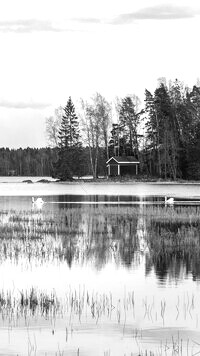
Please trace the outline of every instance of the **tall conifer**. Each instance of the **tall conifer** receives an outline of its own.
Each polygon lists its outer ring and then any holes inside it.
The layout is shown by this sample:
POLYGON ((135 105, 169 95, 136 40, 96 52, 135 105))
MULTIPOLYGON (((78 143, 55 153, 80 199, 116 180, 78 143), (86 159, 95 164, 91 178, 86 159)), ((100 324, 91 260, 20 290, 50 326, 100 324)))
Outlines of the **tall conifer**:
POLYGON ((59 131, 58 138, 59 151, 58 152, 58 159, 55 165, 55 172, 54 176, 62 180, 73 179, 71 178, 75 175, 81 176, 81 171, 83 167, 81 167, 81 152, 82 154, 79 129, 79 125, 78 118, 75 112, 75 108, 70 96, 66 105, 63 110, 64 110, 59 131))
POLYGON ((75 112, 75 108, 73 103, 71 99, 71 97, 69 97, 68 101, 65 107, 64 108, 64 113, 62 117, 61 124, 58 137, 59 137, 59 146, 61 149, 64 148, 73 148, 79 146, 80 146, 80 138, 79 127, 78 118, 75 112))

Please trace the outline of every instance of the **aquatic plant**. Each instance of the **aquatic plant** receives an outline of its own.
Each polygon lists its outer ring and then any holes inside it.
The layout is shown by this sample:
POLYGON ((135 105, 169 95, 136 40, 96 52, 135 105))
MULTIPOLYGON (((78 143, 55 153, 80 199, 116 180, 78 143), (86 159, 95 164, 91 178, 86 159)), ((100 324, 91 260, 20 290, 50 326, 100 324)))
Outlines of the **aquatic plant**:
POLYGON ((59 211, 51 211, 37 212, 33 210, 17 212, 18 211, 0 212, 0 220, 4 223, 0 224, 0 261, 8 258, 18 260, 21 255, 29 259, 36 258, 42 263, 47 260, 67 260, 70 267, 74 261, 83 261, 93 260, 96 268, 101 269, 110 259, 114 259, 116 264, 123 264, 129 267, 140 262, 140 257, 145 254, 149 269, 164 260, 168 261, 167 264, 172 264, 173 259, 185 261, 188 266, 188 261, 192 259, 194 263, 188 270, 196 272, 197 264, 200 254, 200 207, 172 207, 143 205, 139 206, 84 206, 64 208, 59 211))

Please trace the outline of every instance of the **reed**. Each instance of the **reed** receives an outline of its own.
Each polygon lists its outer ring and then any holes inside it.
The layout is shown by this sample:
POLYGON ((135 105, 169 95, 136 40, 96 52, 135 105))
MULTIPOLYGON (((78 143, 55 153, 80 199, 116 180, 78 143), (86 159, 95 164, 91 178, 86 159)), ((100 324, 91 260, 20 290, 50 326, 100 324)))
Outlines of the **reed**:
MULTIPOLYGON (((196 207, 133 206, 111 206, 92 206, 70 207, 57 212, 47 211, 42 212, 28 211, 18 211, 0 212, 0 263, 8 259, 17 261, 25 257, 29 263, 35 259, 39 263, 52 260, 67 261, 70 267, 77 260, 81 263, 92 261, 94 268, 99 269, 112 259, 115 264, 122 264, 128 268, 140 263, 140 257, 145 256, 147 271, 154 270, 158 277, 163 279, 166 275, 175 279, 179 277, 183 265, 187 265, 187 271, 191 271, 198 276, 198 263, 200 256, 200 209, 196 207)), ((66 319, 66 330, 72 330, 74 325, 90 322, 97 327, 105 322, 112 323, 126 336, 126 326, 132 327, 132 335, 138 343, 143 337, 142 331, 135 327, 138 314, 138 310, 142 311, 143 320, 151 325, 163 326, 166 322, 169 306, 167 300, 148 300, 145 295, 141 296, 142 300, 138 301, 135 291, 129 291, 120 298, 111 293, 100 293, 96 291, 91 292, 84 288, 76 289, 68 288, 62 298, 54 291, 50 293, 33 287, 29 290, 21 290, 14 294, 10 291, 0 291, 0 316, 4 324, 16 325, 17 321, 23 319, 28 324, 29 320, 40 317, 48 320, 54 333, 56 319, 66 319)), ((157 351, 140 349, 138 355, 174 355, 185 356, 183 350, 193 346, 190 341, 187 345, 185 340, 176 337, 163 343, 157 351)), ((189 295, 182 299, 174 300, 174 317, 176 321, 181 317, 193 319, 198 325, 198 303, 194 296, 189 295)), ((81 354, 81 350, 78 349, 77 353, 81 354)), ((66 340, 69 335, 66 331, 66 340)))
POLYGON ((33 211, 20 211, 0 212, 0 221, 4 221, 0 226, 0 261, 7 258, 19 259, 20 255, 30 259, 36 257, 41 262, 52 259, 67 260, 70 266, 75 258, 83 261, 91 259, 95 261, 95 267, 101 269, 109 259, 114 258, 117 263, 124 263, 127 267, 139 262, 138 253, 148 253, 148 261, 154 264, 162 258, 171 262, 173 253, 188 259, 192 256, 197 260, 200 254, 200 221, 199 207, 178 207, 174 208, 161 206, 83 206, 64 209, 59 212, 44 211, 40 213, 33 211))

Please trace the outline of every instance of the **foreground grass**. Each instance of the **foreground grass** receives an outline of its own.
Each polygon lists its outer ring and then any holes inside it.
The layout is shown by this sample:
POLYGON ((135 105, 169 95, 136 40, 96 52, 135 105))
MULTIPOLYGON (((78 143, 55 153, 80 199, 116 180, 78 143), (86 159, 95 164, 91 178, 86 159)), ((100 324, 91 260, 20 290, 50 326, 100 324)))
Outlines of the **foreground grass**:
MULTIPOLYGON (((51 259, 62 261, 67 260, 70 268, 77 260, 79 264, 90 261, 94 264, 95 268, 100 268, 112 259, 113 263, 118 263, 130 267, 135 260, 139 263, 139 256, 145 256, 147 270, 153 269, 161 279, 166 274, 174 278, 179 277, 184 263, 187 267, 187 272, 191 272, 198 277, 198 269, 200 254, 200 207, 131 206, 111 206, 91 206, 69 207, 58 212, 44 211, 5 211, 0 212, 0 262, 8 259, 17 261, 21 258, 27 258, 28 263, 35 259, 41 263, 51 259)), ((119 329, 124 337, 126 333, 126 327, 128 323, 132 326, 132 338, 138 342, 143 338, 141 330, 135 328, 137 310, 142 310, 143 319, 151 320, 153 326, 158 320, 162 323, 165 319, 168 305, 163 298, 157 303, 148 300, 143 296, 139 303, 135 296, 134 291, 128 292, 120 299, 111 293, 101 293, 88 291, 84 288, 76 290, 67 289, 63 298, 59 297, 54 290, 51 294, 33 287, 29 290, 8 291, 0 290, 0 314, 2 323, 15 327, 21 319, 25 320, 28 326, 31 319, 41 317, 50 322, 53 336, 55 332, 57 318, 66 318, 66 335, 72 328, 75 323, 91 322, 96 326, 104 322, 113 322, 119 329)), ((151 350, 138 346, 138 352, 130 353, 126 356, 145 356, 170 355, 189 356, 199 352, 197 343, 195 350, 193 341, 188 338, 183 340, 178 335, 172 338, 164 340, 157 350, 151 350)), ((199 312, 197 299, 192 295, 187 295, 182 304, 174 300, 174 318, 178 320, 182 312, 195 322, 199 312)), ((103 356, 113 356, 112 350, 105 350, 103 356)), ((57 355, 65 355, 64 351, 59 351, 57 355)), ((81 355, 81 349, 77 349, 77 355, 81 355)))

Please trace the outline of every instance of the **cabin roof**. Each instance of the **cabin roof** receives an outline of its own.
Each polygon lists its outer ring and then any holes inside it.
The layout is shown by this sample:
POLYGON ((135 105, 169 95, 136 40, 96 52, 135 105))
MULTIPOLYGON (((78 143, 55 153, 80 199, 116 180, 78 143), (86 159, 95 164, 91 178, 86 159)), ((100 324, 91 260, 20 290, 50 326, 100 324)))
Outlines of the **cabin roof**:
POLYGON ((135 163, 141 163, 133 156, 113 156, 108 160, 107 160, 106 164, 108 164, 111 160, 115 160, 117 164, 118 163, 128 163, 126 164, 135 163))

